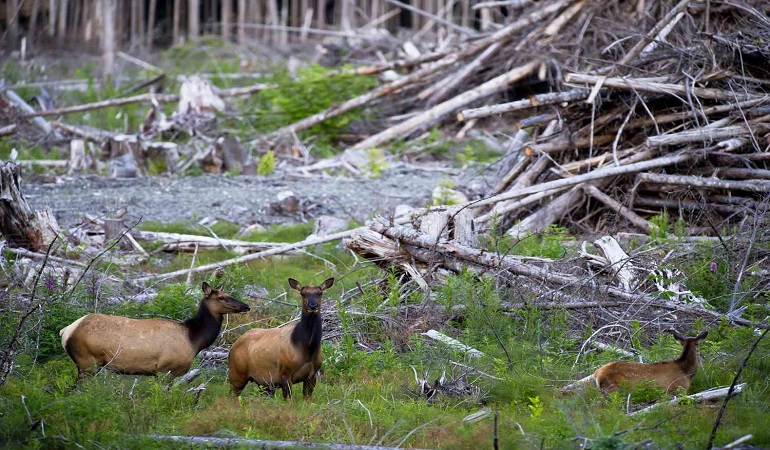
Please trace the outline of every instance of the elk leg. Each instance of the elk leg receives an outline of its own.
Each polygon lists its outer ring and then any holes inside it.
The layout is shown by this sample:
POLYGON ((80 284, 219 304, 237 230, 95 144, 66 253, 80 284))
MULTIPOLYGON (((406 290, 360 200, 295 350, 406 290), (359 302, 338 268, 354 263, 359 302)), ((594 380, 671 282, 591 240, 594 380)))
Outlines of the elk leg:
POLYGON ((281 385, 282 394, 285 401, 292 397, 290 396, 292 395, 291 390, 291 385, 288 381, 284 381, 281 385))
POLYGON ((312 396, 316 383, 316 379, 315 375, 311 375, 313 376, 307 378, 303 383, 303 395, 304 399, 308 400, 312 398, 312 396))

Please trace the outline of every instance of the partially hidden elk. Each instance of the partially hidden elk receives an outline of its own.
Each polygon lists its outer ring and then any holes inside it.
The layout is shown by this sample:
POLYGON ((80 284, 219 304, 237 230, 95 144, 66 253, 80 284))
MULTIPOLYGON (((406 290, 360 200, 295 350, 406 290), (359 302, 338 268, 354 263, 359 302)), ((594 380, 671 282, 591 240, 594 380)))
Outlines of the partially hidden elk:
POLYGON ((299 291, 302 301, 302 313, 300 322, 282 328, 252 329, 239 338, 233 345, 229 355, 229 380, 235 394, 239 394, 250 380, 272 393, 279 386, 285 400, 291 396, 292 384, 303 382, 303 395, 305 399, 311 398, 316 384, 316 375, 322 365, 321 341, 322 337, 322 320, 320 314, 322 294, 334 284, 334 278, 327 279, 319 286, 308 285, 303 286, 291 277, 288 281, 291 288, 299 291))
POLYGON ((201 301, 196 315, 182 322, 168 319, 135 319, 94 313, 82 317, 60 331, 62 346, 77 366, 79 383, 93 366, 102 367, 117 373, 149 375, 167 373, 174 378, 189 371, 195 355, 212 344, 219 335, 225 314, 247 312, 251 308, 223 291, 221 286, 215 289, 205 282, 201 285, 204 297, 201 301))
POLYGON ((631 387, 643 381, 650 381, 654 382, 669 394, 674 394, 678 388, 688 389, 691 381, 698 369, 698 343, 707 337, 709 331, 703 331, 695 337, 684 337, 673 331, 672 332, 673 337, 682 344, 683 348, 680 358, 672 360, 646 364, 642 363, 622 361, 614 361, 596 369, 592 375, 562 388, 564 392, 573 390, 582 385, 593 384, 605 393, 615 392, 623 383, 631 387))

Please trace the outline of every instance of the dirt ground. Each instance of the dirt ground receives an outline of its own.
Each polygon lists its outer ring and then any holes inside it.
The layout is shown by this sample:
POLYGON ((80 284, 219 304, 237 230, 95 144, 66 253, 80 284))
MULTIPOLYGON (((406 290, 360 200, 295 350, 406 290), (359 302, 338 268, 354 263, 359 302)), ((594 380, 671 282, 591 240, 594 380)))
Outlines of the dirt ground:
POLYGON ((400 203, 420 208, 430 202, 431 191, 443 181, 463 185, 460 175, 437 171, 401 167, 387 170, 378 178, 349 178, 322 176, 307 178, 286 174, 267 177, 229 176, 214 175, 125 179, 110 179, 99 176, 72 177, 53 183, 45 183, 33 178, 23 184, 23 193, 33 209, 51 207, 60 225, 66 227, 78 223, 84 214, 99 216, 109 216, 125 205, 131 217, 167 222, 182 221, 196 221, 206 217, 228 220, 244 225, 255 223, 268 224, 293 223, 326 214, 345 219, 363 221, 376 214, 388 214, 400 203), (301 200, 305 213, 283 214, 270 208, 270 204, 277 201, 277 193, 292 190, 301 200))

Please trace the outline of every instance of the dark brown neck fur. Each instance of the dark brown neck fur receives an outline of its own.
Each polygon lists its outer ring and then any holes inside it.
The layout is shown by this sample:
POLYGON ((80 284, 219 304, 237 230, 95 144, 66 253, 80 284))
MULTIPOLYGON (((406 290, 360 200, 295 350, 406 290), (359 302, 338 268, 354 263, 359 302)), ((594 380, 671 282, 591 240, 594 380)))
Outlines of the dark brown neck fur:
POLYGON ((294 346, 299 349, 306 350, 308 355, 314 355, 319 349, 321 344, 322 334, 322 321, 320 317, 320 313, 307 313, 303 311, 300 322, 295 327, 291 335, 291 341, 294 346))
POLYGON ((691 378, 695 375, 698 367, 697 342, 689 341, 689 340, 685 342, 681 356, 675 361, 685 373, 691 378))
POLYGON ((219 334, 223 320, 223 316, 212 314, 206 306, 205 300, 200 302, 199 308, 197 314, 193 317, 184 321, 184 325, 188 328, 188 336, 192 345, 196 350, 196 354, 202 350, 208 347, 215 341, 219 334))

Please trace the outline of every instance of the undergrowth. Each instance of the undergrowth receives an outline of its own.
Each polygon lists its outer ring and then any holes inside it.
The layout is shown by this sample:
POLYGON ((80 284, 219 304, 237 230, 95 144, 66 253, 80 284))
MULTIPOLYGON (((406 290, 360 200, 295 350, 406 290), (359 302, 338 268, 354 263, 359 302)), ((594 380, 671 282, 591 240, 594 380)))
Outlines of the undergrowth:
MULTIPOLYGON (((8 382, 0 388, 0 445, 9 448, 64 447, 148 448, 161 445, 147 435, 206 435, 447 449, 490 447, 493 433, 492 411, 499 413, 500 448, 623 448, 649 439, 660 448, 702 448, 715 420, 715 409, 687 401, 634 417, 625 412, 669 397, 648 383, 605 396, 593 389, 566 396, 556 389, 619 357, 611 352, 578 351, 593 329, 575 324, 570 311, 529 309, 500 314, 501 303, 531 295, 514 287, 500 286, 494 278, 466 273, 448 276, 445 284, 436 290, 435 303, 457 312, 451 321, 418 312, 426 295, 400 283, 399 271, 386 272, 360 264, 333 243, 308 249, 308 253, 252 262, 227 269, 224 275, 196 275, 190 285, 172 281, 158 286, 158 297, 145 304, 106 301, 121 288, 105 284, 96 292, 88 282, 69 293, 54 283, 42 285, 39 294, 47 297, 43 325, 32 324, 8 382), (324 370, 312 401, 304 401, 296 386, 293 400, 267 397, 250 384, 239 399, 230 395, 225 364, 194 362, 203 372, 204 391, 194 392, 160 377, 135 377, 102 372, 71 390, 77 371, 60 348, 58 330, 85 313, 95 311, 141 318, 164 317, 181 320, 194 314, 203 280, 220 286, 252 307, 250 313, 229 316, 217 345, 228 347, 249 328, 282 325, 299 315, 299 296, 286 285, 288 276, 310 284, 331 276, 338 280, 325 296, 322 307, 327 313, 324 370), (420 395, 415 375, 432 383, 443 377, 446 386, 460 380, 478 390, 461 394, 438 393, 429 400, 420 395), (433 327, 484 353, 476 358, 428 339, 418 333, 433 327), (489 407, 490 415, 477 421, 463 421, 466 416, 489 407), (403 306, 417 307, 405 316, 403 306)), ((749 362, 740 381, 748 383, 745 392, 731 400, 716 442, 720 445, 750 433, 753 445, 770 445, 770 392, 766 375, 770 368, 770 346, 764 341, 749 362)), ((709 336, 701 345, 702 366, 692 383, 691 392, 729 384, 755 336, 752 330, 723 323, 711 328, 709 336)), ((682 347, 668 334, 659 334, 642 321, 630 323, 631 347, 647 362, 676 358, 682 347)), ((528 244, 509 242, 513 250, 541 257, 561 257, 567 232, 554 228, 528 244)), ((296 239, 310 232, 310 225, 264 229, 257 238, 269 240, 296 239)), ((6 308, 0 338, 5 342, 20 311, 6 308)), ((191 255, 179 255, 153 271, 189 266, 191 255)), ((199 252, 205 262, 233 256, 226 252, 199 252)), ((696 323, 690 334, 706 329, 704 324, 696 323)), ((163 229, 165 224, 145 224, 146 228, 163 229)), ((165 229, 186 230, 177 223, 165 229)))

